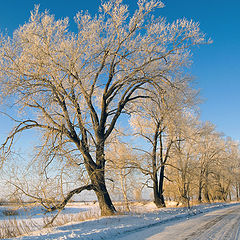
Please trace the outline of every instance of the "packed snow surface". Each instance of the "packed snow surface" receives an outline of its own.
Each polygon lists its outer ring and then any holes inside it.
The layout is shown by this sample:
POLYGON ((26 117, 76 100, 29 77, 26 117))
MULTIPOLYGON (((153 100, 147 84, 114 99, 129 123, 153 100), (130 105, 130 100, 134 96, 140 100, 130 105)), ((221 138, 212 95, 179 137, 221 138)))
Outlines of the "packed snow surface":
MULTIPOLYGON (((195 206, 190 209, 184 208, 165 208, 159 210, 155 208, 154 204, 150 203, 145 205, 140 204, 135 206, 137 213, 132 213, 101 218, 80 222, 71 222, 66 225, 58 227, 36 231, 26 236, 22 236, 18 238, 23 240, 38 239, 54 239, 58 240, 67 239, 84 239, 88 240, 92 239, 96 240, 101 239, 123 239, 127 240, 132 239, 203 239, 240 239, 239 231, 240 215, 240 203, 219 203, 195 206), (234 225, 236 229, 231 231, 234 225)), ((80 214, 85 211, 95 206, 76 206, 69 206, 63 214, 80 214)), ((35 219, 41 220, 40 215, 35 212, 35 219)), ((1 208, 0 215, 1 216, 1 208)))

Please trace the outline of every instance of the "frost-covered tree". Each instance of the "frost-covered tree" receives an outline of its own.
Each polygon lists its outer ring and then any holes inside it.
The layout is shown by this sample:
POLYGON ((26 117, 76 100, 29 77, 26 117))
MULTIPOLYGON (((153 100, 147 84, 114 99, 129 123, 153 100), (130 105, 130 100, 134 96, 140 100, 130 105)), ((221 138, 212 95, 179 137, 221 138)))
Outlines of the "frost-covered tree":
POLYGON ((203 201, 208 202, 218 200, 226 201, 234 187, 237 179, 235 172, 239 164, 238 151, 238 143, 231 140, 226 140, 224 136, 216 131, 215 126, 208 122, 200 122, 198 118, 188 116, 183 127, 184 141, 176 142, 173 146, 170 164, 174 167, 167 171, 167 176, 173 181, 168 187, 172 189, 175 188, 178 192, 177 197, 178 201, 185 205, 189 203, 190 197, 197 199, 200 204, 203 201))
POLYGON ((211 135, 206 142, 210 142, 211 146, 207 145, 209 149, 208 152, 209 152, 208 156, 205 152, 205 156, 209 159, 207 159, 208 165, 208 171, 209 177, 208 188, 207 188, 209 195, 211 201, 217 200, 226 201, 228 197, 231 201, 231 193, 233 184, 236 180, 236 176, 234 173, 237 168, 239 164, 239 160, 238 153, 239 144, 229 139, 224 139, 224 137, 220 135, 215 137, 214 141, 211 141, 211 135))
POLYGON ((72 153, 76 158, 76 164, 85 166, 90 182, 68 193, 64 201, 57 207, 62 208, 73 195, 85 189, 94 191, 98 199, 102 215, 112 215, 115 211, 105 184, 105 145, 114 128, 117 121, 127 105, 135 100, 147 97, 140 90, 149 86, 156 89, 160 89, 171 84, 171 77, 188 64, 191 46, 205 43, 204 35, 199 31, 199 24, 183 19, 168 23, 163 19, 152 16, 153 10, 163 7, 163 2, 156 0, 139 0, 137 10, 130 17, 128 7, 119 0, 110 0, 100 6, 99 13, 93 17, 86 13, 79 12, 74 19, 79 30, 75 33, 70 31, 68 18, 57 20, 47 12, 41 13, 38 7, 32 12, 29 21, 15 30, 12 37, 1 36, 0 45, 0 72, 1 94, 4 99, 9 99, 20 112, 15 126, 3 144, 4 150, 9 150, 16 135, 26 130, 38 128, 42 135, 43 147, 47 147, 51 157, 56 153, 72 153))
POLYGON ((197 99, 195 94, 198 93, 189 87, 189 78, 183 79, 176 79, 172 81, 173 85, 161 91, 149 94, 149 98, 141 101, 133 107, 134 110, 131 116, 131 120, 130 122, 134 130, 134 134, 146 141, 148 147, 137 149, 145 154, 145 159, 144 164, 140 163, 137 163, 138 168, 146 175, 150 177, 152 183, 154 202, 157 207, 165 207, 164 194, 164 187, 165 171, 168 161, 171 156, 171 147, 178 142, 182 142, 184 137, 182 133, 183 126, 186 122, 183 117, 185 111, 193 106, 197 99))
POLYGON ((177 202, 189 207, 190 205, 190 197, 193 197, 194 192, 196 176, 198 173, 196 170, 196 166, 198 163, 198 151, 199 146, 196 141, 201 133, 201 130, 198 117, 190 113, 186 113, 183 117, 181 124, 181 129, 179 137, 180 141, 175 142, 172 147, 170 164, 172 168, 168 169, 167 176, 172 180, 170 188, 176 190, 177 202))

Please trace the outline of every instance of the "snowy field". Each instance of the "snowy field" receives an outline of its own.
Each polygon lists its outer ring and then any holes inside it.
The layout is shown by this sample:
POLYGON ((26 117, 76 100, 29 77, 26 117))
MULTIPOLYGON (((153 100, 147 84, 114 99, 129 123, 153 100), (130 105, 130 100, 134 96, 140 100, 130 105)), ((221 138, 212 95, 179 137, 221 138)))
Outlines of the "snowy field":
MULTIPOLYGON (((67 239, 84 239, 88 240, 109 239, 196 239, 202 239, 197 237, 198 232, 192 233, 187 227, 199 226, 200 230, 209 229, 206 225, 205 227, 206 221, 213 222, 210 218, 215 216, 214 219, 218 219, 218 212, 225 211, 231 213, 235 213, 240 207, 240 203, 233 203, 229 204, 219 203, 192 207, 190 210, 186 208, 174 208, 174 207, 157 210, 153 203, 144 204, 137 204, 132 207, 133 213, 108 217, 98 217, 99 213, 97 204, 87 204, 79 203, 75 204, 71 204, 63 211, 59 217, 60 220, 66 218, 73 221, 62 226, 42 230, 38 230, 39 226, 41 226, 46 222, 46 218, 51 216, 43 216, 40 208, 34 208, 30 211, 18 210, 18 216, 11 216, 10 219, 19 219, 16 221, 28 221, 32 223, 32 230, 36 230, 26 236, 21 236, 16 239, 30 240, 35 239, 54 239, 58 240, 67 239), (79 222, 75 222, 82 217, 87 214, 90 216, 96 216, 96 219, 79 222), (182 238, 177 231, 183 232, 184 227, 186 233, 189 238, 182 238)), ((2 213, 7 207, 0 207, 0 224, 3 224, 7 217, 2 213)), ((240 235, 239 238, 204 238, 207 239, 240 239, 240 235)), ((238 220, 240 219, 240 210, 239 211, 238 220)))

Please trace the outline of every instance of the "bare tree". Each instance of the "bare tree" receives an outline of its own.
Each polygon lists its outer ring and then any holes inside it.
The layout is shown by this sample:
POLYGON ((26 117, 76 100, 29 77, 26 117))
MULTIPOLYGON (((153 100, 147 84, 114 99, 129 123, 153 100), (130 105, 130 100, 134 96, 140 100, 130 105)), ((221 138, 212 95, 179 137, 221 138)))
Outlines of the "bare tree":
POLYGON ((224 143, 221 138, 221 135, 217 132, 215 130, 215 126, 212 124, 208 122, 202 124, 202 128, 201 133, 197 136, 200 137, 196 140, 198 144, 198 150, 197 148, 198 154, 198 175, 197 173, 198 179, 198 201, 201 202, 203 197, 206 202, 210 202, 210 189, 211 175, 215 173, 215 167, 218 163, 218 161, 221 155, 225 150, 224 147, 224 143))
POLYGON ((93 17, 86 13, 78 13, 75 19, 78 29, 77 33, 70 32, 68 28, 68 19, 56 20, 48 12, 40 13, 38 7, 32 12, 29 21, 15 31, 12 37, 2 36, 0 43, 0 68, 1 90, 3 99, 9 97, 21 114, 20 119, 16 119, 16 125, 3 144, 4 150, 9 151, 16 135, 26 130, 37 128, 41 132, 44 143, 43 147, 47 148, 52 157, 61 150, 75 152, 78 157, 75 161, 79 164, 83 163, 90 179, 91 183, 80 187, 70 192, 59 208, 63 207, 74 193, 79 193, 83 190, 94 190, 98 199, 102 215, 112 215, 115 211, 105 184, 105 147, 107 139, 111 134, 119 117, 129 103, 137 99, 147 97, 138 90, 150 86, 158 89, 171 83, 171 77, 187 65, 190 54, 189 50, 191 46, 205 43, 204 35, 200 32, 198 23, 184 19, 176 21, 170 24, 163 19, 154 17, 149 14, 155 9, 163 7, 163 3, 157 0, 146 0, 138 2, 138 8, 130 18, 127 6, 123 5, 121 0, 115 1, 111 0, 101 5, 99 14, 93 17))
POLYGON ((182 133, 183 117, 181 116, 183 112, 192 107, 196 101, 196 92, 189 88, 189 79, 176 79, 173 86, 168 89, 166 88, 162 91, 155 94, 151 93, 149 98, 136 105, 136 110, 132 113, 131 123, 135 131, 135 135, 139 136, 149 143, 150 147, 150 151, 147 149, 138 149, 147 154, 146 159, 147 164, 144 168, 142 164, 138 163, 138 168, 145 174, 151 176, 154 200, 157 207, 165 207, 164 195, 163 194, 164 190, 163 188, 165 176, 165 169, 171 154, 171 149, 174 143, 183 141, 181 131, 182 133), (149 158, 150 162, 147 161, 149 158))
POLYGON ((218 200, 226 201, 228 197, 231 198, 231 189, 235 178, 234 169, 239 164, 238 155, 238 144, 233 141, 225 140, 224 136, 215 130, 215 126, 209 123, 210 122, 204 123, 200 122, 197 118, 190 118, 185 122, 183 132, 185 141, 175 143, 172 150, 170 163, 175 167, 171 171, 167 171, 179 192, 179 199, 184 204, 189 204, 189 197, 196 197, 200 204, 203 200, 207 202, 218 200))
POLYGON ((197 161, 198 157, 197 148, 198 148, 197 144, 196 139, 200 133, 198 117, 191 113, 187 111, 182 118, 181 124, 181 131, 177 134, 179 134, 179 141, 175 141, 172 148, 171 154, 170 165, 173 167, 168 171, 167 176, 172 179, 172 181, 176 186, 177 191, 178 201, 184 205, 190 207, 190 197, 193 197, 193 191, 196 179, 195 175, 198 174, 195 170, 195 168, 198 163, 197 161))
POLYGON ((238 151, 238 143, 228 138, 226 140, 222 138, 217 141, 215 141, 216 146, 215 147, 219 150, 217 158, 215 161, 214 170, 212 171, 211 178, 211 183, 210 194, 212 199, 215 200, 225 201, 229 198, 230 201, 232 197, 232 189, 237 179, 236 171, 238 167, 239 163, 238 151))

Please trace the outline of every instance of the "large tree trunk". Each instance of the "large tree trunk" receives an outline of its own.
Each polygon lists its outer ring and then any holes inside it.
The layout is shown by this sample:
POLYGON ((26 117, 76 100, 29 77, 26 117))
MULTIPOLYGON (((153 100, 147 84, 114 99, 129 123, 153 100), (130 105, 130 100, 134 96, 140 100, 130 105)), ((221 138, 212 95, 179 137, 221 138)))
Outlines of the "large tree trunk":
POLYGON ((87 160, 89 159, 85 159, 85 165, 92 184, 94 187, 93 189, 97 197, 102 216, 107 216, 114 215, 116 211, 116 210, 112 202, 109 194, 106 187, 105 180, 105 161, 104 146, 104 142, 103 137, 99 137, 97 146, 96 147, 96 164, 94 165, 90 165, 90 161, 87 160))
POLYGON ((90 174, 89 174, 91 181, 94 187, 95 194, 96 194, 101 212, 101 215, 104 216, 114 215, 116 211, 116 210, 112 202, 106 187, 105 181, 104 174, 103 170, 98 169, 90 174))

